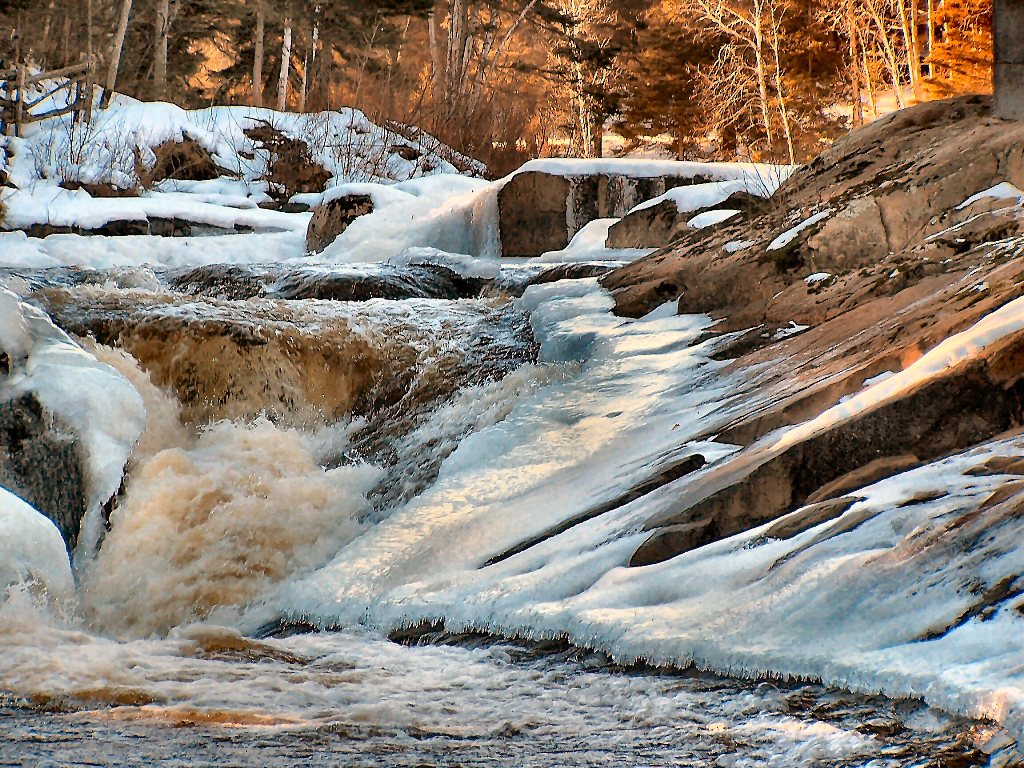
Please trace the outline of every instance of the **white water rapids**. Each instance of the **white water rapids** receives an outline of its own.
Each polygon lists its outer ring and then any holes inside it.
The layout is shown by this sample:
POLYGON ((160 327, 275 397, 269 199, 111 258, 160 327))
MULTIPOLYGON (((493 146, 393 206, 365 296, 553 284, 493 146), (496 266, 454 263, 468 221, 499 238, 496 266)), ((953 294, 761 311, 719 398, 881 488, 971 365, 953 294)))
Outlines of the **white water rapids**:
MULTIPOLYGON (((876 590, 884 577, 891 595, 916 595, 927 578, 933 590, 911 603, 919 613, 949 611, 954 592, 920 562, 875 578, 863 563, 891 549, 944 508, 926 503, 862 525, 857 534, 806 547, 808 537, 758 544, 746 534, 654 567, 626 569, 648 516, 672 503, 677 482, 595 517, 592 511, 687 455, 700 454, 709 464, 737 450, 712 436, 758 403, 749 381, 713 358, 712 322, 704 317, 615 318, 608 295, 589 279, 531 286, 521 298, 264 303, 180 296, 112 285, 70 288, 52 303, 57 317, 114 335, 168 380, 157 388, 128 354, 98 345, 89 348, 131 380, 146 405, 147 425, 96 560, 79 565, 79 589, 70 605, 44 606, 27 592, 15 592, 0 607, 0 756, 4 765, 235 765, 255 754, 264 765, 736 765, 915 765, 947 753, 980 765, 986 757, 976 750, 997 728, 938 713, 923 703, 864 698, 815 686, 748 682, 614 665, 641 660, 761 677, 771 673, 821 677, 859 691, 922 696, 954 713, 1012 721, 1012 677, 998 696, 979 702, 998 618, 973 638, 979 666, 961 668, 956 680, 914 665, 923 652, 937 663, 965 647, 949 640, 913 645, 914 622, 876 590), (182 404, 207 371, 191 345, 167 342, 168 317, 206 335, 240 371, 260 360, 300 417, 246 414, 245 403, 264 402, 248 374, 231 379, 234 398, 190 413, 231 409, 232 419, 181 424, 182 404), (312 422, 299 393, 321 392, 287 368, 340 338, 354 339, 369 373, 346 369, 352 415, 312 422), (455 638, 455 647, 397 645, 385 634, 427 620, 443 621, 451 632, 478 630, 531 640, 561 637, 609 655, 455 638), (514 322, 527 322, 540 348, 535 359, 514 322), (224 339, 243 339, 228 358, 224 339), (399 391, 384 385, 409 372, 399 391), (768 567, 791 552, 789 566, 768 567)), ((917 481, 884 484, 861 506, 887 508, 939 481, 969 499, 990 491, 996 480, 961 476, 969 457, 929 467, 917 481)))

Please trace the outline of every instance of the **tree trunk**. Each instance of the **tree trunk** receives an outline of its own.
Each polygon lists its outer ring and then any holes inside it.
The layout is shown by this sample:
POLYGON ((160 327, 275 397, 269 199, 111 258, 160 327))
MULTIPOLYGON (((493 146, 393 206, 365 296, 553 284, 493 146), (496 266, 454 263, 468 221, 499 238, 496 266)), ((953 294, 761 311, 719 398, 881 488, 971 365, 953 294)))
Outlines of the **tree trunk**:
POLYGON ((287 107, 288 89, 288 82, 291 58, 292 36, 291 20, 286 18, 284 28, 282 45, 281 64, 278 84, 277 101, 277 107, 278 111, 285 111, 287 107))
POLYGON ((852 122, 853 128, 864 124, 863 106, 861 91, 861 70, 858 52, 858 35, 857 20, 852 0, 847 0, 846 9, 846 21, 848 32, 850 56, 850 71, 853 101, 852 122))
POLYGON ((760 16, 755 19, 754 36, 754 51, 760 103, 767 141, 770 149, 774 141, 769 112, 769 99, 767 89, 767 82, 763 52, 763 40, 760 16))
POLYGON ((107 106, 112 96, 116 83, 122 51, 132 5, 132 0, 122 0, 121 9, 117 28, 112 45, 106 81, 106 88, 103 98, 103 105, 107 106))
POLYGON ((440 41, 439 26, 436 14, 432 11, 428 16, 428 33, 431 58, 431 78, 432 88, 435 95, 435 101, 441 99, 446 89, 444 59, 440 41))
POLYGON ((155 100, 162 100, 166 98, 168 56, 168 37, 170 21, 170 5, 169 0, 157 0, 154 36, 153 89, 155 100))
POLYGON ((263 106, 263 73, 265 30, 265 15, 262 5, 258 3, 256 13, 256 24, 254 44, 254 57, 252 79, 252 105, 259 107, 263 106))
POLYGON ((927 43, 928 80, 934 79, 935 73, 935 66, 933 57, 934 53, 934 0, 927 0, 927 29, 928 27, 927 43))

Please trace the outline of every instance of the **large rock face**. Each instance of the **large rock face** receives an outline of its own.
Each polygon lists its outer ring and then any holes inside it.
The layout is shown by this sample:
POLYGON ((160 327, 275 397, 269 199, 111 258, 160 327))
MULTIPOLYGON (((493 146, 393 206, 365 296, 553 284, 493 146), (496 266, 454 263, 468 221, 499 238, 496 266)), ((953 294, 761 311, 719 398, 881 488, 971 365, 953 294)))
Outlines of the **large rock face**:
MULTIPOLYGON (((737 331, 718 353, 751 378, 744 406, 727 427, 706 436, 743 449, 665 489, 663 508, 647 520, 648 540, 633 553, 632 565, 649 565, 784 516, 791 528, 841 513, 864 486, 1024 426, 1024 337, 1015 314, 1000 341, 987 347, 970 340, 961 352, 939 361, 936 348, 1021 296, 1024 269, 1024 126, 992 120, 989 99, 968 97, 922 105, 890 116, 847 136, 793 176, 772 199, 713 229, 686 233, 668 247, 602 278, 614 295, 619 313, 638 317, 666 301, 677 300, 680 313, 707 313, 722 320, 715 329, 737 331), (923 355, 937 366, 899 391, 858 410, 843 404, 887 378, 909 372, 923 355), (774 439, 775 431, 791 427, 791 438, 774 439), (837 415, 826 423, 818 418, 825 410, 837 415)), ((765 536, 793 535, 786 527, 770 526, 765 536)), ((835 530, 860 524, 853 518, 835 530)))
POLYGON ((366 194, 347 194, 327 201, 316 207, 307 227, 306 238, 306 247, 308 252, 317 253, 322 251, 336 239, 357 217, 374 212, 374 203, 372 197, 366 194))
POLYGON ((564 249, 574 235, 588 223, 599 218, 621 217, 641 202, 656 197, 672 187, 706 180, 705 178, 667 175, 634 177, 623 174, 590 173, 572 174, 558 174, 527 170, 512 177, 498 192, 499 229, 503 257, 537 257, 545 252, 564 249))

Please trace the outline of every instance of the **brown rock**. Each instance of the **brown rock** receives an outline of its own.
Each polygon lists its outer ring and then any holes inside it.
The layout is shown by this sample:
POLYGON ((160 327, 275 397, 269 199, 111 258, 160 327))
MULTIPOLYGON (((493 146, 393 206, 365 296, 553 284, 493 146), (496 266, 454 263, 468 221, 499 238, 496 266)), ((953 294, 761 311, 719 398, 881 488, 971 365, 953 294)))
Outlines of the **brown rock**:
POLYGON ((838 518, 863 497, 844 496, 810 504, 784 517, 768 528, 764 535, 768 539, 788 539, 825 522, 838 518))
POLYGON ((655 205, 636 211, 630 212, 609 228, 606 246, 612 248, 639 248, 660 247, 666 245, 681 234, 693 230, 685 224, 692 216, 692 212, 680 214, 674 200, 665 200, 655 205))
POLYGON ((564 248, 574 233, 570 233, 567 221, 567 203, 572 185, 568 178, 537 172, 524 172, 514 176, 498 193, 499 225, 503 257, 535 257, 545 252, 564 248))
POLYGON ((316 207, 307 227, 306 238, 307 251, 314 253, 321 252, 337 238, 357 217, 374 212, 373 198, 364 194, 349 194, 331 200, 316 207))
POLYGON ((668 526, 660 529, 635 551, 629 562, 629 567, 637 567, 659 563, 686 552, 703 546, 717 539, 715 522, 709 518, 699 520, 683 524, 668 526))
POLYGON ((920 464, 920 460, 912 454, 906 454, 895 456, 878 458, 825 484, 807 497, 806 503, 811 504, 834 498, 847 493, 870 485, 880 480, 900 473, 920 464))

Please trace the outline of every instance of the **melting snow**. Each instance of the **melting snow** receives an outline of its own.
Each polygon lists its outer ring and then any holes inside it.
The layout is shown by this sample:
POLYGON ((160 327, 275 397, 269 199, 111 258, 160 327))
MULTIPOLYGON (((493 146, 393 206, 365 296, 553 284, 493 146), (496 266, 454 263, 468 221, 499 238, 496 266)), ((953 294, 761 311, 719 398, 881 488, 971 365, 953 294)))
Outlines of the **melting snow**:
POLYGON ((792 228, 779 235, 768 245, 767 250, 771 251, 781 249, 790 243, 801 232, 819 222, 827 218, 832 213, 832 209, 826 209, 808 218, 792 228))

